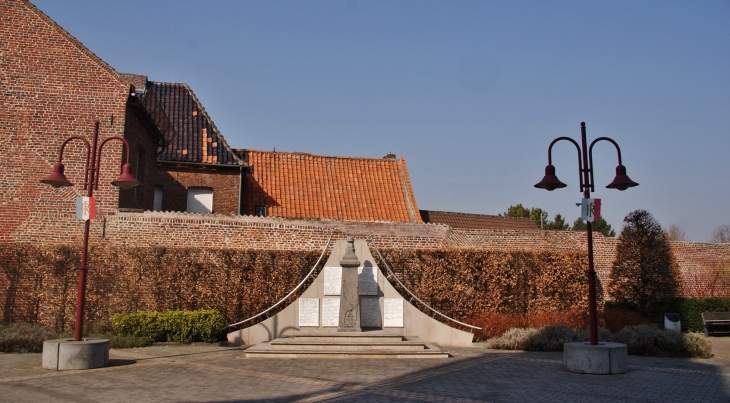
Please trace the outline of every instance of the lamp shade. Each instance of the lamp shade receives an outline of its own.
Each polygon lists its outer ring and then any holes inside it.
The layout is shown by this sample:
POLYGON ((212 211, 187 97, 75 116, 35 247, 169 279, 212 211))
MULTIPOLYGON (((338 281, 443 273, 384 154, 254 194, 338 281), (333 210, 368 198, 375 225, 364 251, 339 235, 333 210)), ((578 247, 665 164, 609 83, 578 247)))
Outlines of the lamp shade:
POLYGON ((117 186, 123 189, 130 189, 142 185, 131 173, 132 167, 130 163, 127 163, 122 166, 122 172, 119 177, 115 180, 111 182, 112 185, 117 186))
POLYGON ((555 174, 555 167, 550 164, 545 167, 545 175, 543 179, 533 187, 545 189, 549 191, 559 188, 563 188, 567 186, 558 179, 555 174))
POLYGON ((617 189, 621 191, 628 189, 630 187, 634 187, 640 185, 632 180, 626 175, 626 168, 622 165, 618 165, 616 168, 616 176, 612 182, 605 187, 612 189, 617 189))
POLYGON ((68 186, 73 186, 73 184, 65 177, 64 172, 65 168, 63 164, 59 162, 54 165, 53 173, 39 182, 43 183, 48 184, 55 188, 63 187, 68 186))

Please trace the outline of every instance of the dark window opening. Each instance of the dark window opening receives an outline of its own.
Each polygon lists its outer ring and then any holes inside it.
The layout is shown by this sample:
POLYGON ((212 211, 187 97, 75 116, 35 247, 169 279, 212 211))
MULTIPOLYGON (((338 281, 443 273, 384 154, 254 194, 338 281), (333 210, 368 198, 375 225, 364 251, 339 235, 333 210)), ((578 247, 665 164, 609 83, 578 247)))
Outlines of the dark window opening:
POLYGON ((262 206, 258 205, 256 206, 255 207, 255 216, 267 217, 267 208, 266 206, 262 206))

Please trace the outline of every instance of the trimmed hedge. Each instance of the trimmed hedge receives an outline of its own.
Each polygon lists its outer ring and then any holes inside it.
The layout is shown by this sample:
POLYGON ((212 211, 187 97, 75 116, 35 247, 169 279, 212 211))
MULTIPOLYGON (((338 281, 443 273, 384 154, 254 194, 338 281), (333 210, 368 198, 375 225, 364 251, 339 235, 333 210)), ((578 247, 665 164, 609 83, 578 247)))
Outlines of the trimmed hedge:
POLYGON ((682 330, 686 332, 703 332, 704 328, 701 315, 702 312, 722 312, 730 310, 730 298, 724 297, 711 297, 707 298, 693 298, 679 299, 674 303, 675 310, 672 312, 679 312, 681 320, 682 330))
POLYGON ((125 336, 143 337, 156 342, 176 342, 181 343, 204 342, 216 342, 222 340, 226 329, 226 324, 223 316, 218 310, 198 310, 192 311, 143 312, 139 313, 121 313, 115 314, 112 320, 112 328, 118 335, 125 336))
MULTIPOLYGON (((674 312, 679 313, 683 332, 703 332, 704 328, 702 320, 701 313, 706 312, 721 312, 730 311, 730 297, 707 297, 705 298, 680 298, 674 299, 660 303, 650 313, 652 321, 655 323, 660 320, 660 316, 662 312, 674 312)), ((637 305, 629 303, 621 303, 607 302, 604 309, 620 309, 638 312, 639 310, 637 305)))

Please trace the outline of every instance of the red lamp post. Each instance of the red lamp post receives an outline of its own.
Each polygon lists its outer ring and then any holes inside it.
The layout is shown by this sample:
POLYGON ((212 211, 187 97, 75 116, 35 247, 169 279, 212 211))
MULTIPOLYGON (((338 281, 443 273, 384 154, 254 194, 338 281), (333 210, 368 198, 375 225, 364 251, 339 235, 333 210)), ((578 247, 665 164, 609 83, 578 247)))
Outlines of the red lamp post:
MULTIPOLYGON (((64 166, 62 162, 64 147, 72 140, 78 139, 86 143, 86 162, 85 169, 84 190, 88 190, 87 197, 93 197, 93 190, 98 189, 101 160, 101 152, 105 144, 111 140, 119 140, 126 146, 126 162, 122 167, 122 171, 119 177, 110 183, 125 190, 141 185, 131 173, 132 167, 129 162, 130 150, 129 145, 126 140, 118 136, 111 137, 104 140, 97 149, 99 126, 98 120, 94 125, 94 131, 91 146, 86 138, 79 136, 71 136, 64 141, 60 149, 58 161, 54 166, 52 174, 40 181, 56 188, 74 185, 64 176, 64 166)), ((87 260, 90 225, 90 220, 86 220, 84 232, 82 252, 78 278, 76 315, 74 337, 75 341, 82 341, 87 269, 87 260)))
MULTIPOLYGON (((552 164, 551 151, 554 144, 561 140, 566 140, 574 144, 578 151, 579 175, 580 191, 584 192, 584 198, 590 198, 590 192, 594 190, 592 151, 594 145, 598 142, 603 140, 611 142, 615 146, 618 156, 618 165, 616 169, 616 176, 612 182, 605 187, 622 191, 640 184, 631 180, 626 174, 626 169, 622 164, 621 152, 617 142, 607 137, 600 137, 596 139, 587 147, 585 122, 581 122, 581 133, 582 147, 574 139, 567 137, 558 137, 551 142, 548 151, 548 164, 545 170, 545 176, 535 187, 551 191, 557 188, 563 188, 567 186, 558 179, 555 174, 555 168, 552 164)), ((598 345, 598 334, 596 294, 596 274, 594 268, 593 255, 592 226, 591 222, 586 222, 587 234, 588 258, 589 268, 587 274, 589 287, 590 344, 598 345)))

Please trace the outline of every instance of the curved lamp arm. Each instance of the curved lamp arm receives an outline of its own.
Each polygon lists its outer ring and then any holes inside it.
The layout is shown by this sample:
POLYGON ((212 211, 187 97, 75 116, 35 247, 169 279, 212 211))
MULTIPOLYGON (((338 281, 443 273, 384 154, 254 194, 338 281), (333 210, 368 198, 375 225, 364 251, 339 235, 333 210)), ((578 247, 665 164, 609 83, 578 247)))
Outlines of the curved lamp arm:
POLYGON ((101 161, 101 157, 103 148, 106 143, 111 140, 117 140, 121 141, 124 145, 126 149, 126 159, 124 165, 129 164, 130 156, 130 148, 128 142, 123 138, 118 136, 114 136, 106 139, 100 144, 97 155, 97 161, 95 161, 95 165, 97 168, 97 173, 94 179, 94 189, 98 191, 98 186, 100 173, 101 161))
POLYGON ((87 139, 83 137, 79 136, 71 136, 63 142, 59 152, 58 163, 62 163, 63 154, 65 146, 71 141, 76 139, 81 140, 85 143, 86 147, 86 162, 85 169, 84 190, 86 190, 89 185, 90 159, 90 154, 91 146, 87 139))
POLYGON ((580 145, 574 140, 572 138, 563 136, 564 137, 559 137, 553 140, 550 144, 548 150, 548 165, 552 165, 551 153, 553 145, 562 140, 566 140, 574 144, 577 150, 578 154, 579 174, 579 178, 580 188, 583 189, 584 185, 583 181, 582 168, 582 161, 580 145))
POLYGON ((592 141, 589 147, 588 154, 590 170, 591 192, 595 192, 593 184, 594 182, 593 171, 592 166, 593 168, 592 157, 592 150, 595 144, 600 141, 607 141, 613 144, 617 150, 618 158, 618 165, 622 165, 622 160, 620 148, 618 144, 612 139, 607 137, 599 137, 592 141))

